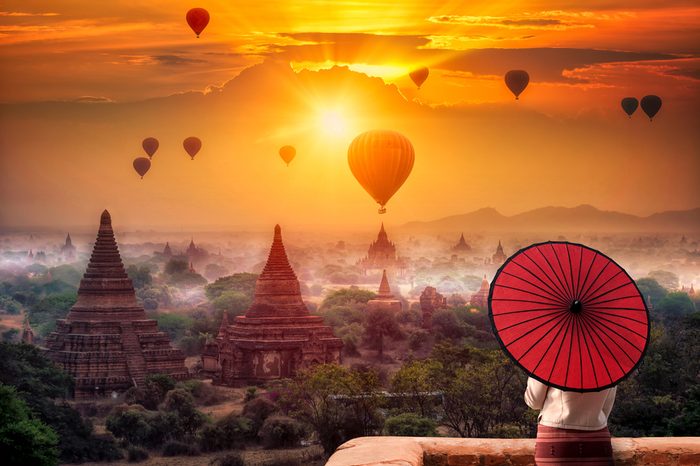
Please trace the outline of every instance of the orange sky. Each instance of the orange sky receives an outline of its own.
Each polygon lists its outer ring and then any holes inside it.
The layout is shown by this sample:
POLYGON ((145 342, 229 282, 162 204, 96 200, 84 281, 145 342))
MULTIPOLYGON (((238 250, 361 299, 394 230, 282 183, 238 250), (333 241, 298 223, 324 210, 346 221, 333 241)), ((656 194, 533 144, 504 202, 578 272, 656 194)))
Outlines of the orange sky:
POLYGON ((583 203, 640 214, 700 205, 700 116, 700 9, 694 1, 609 0, 597 2, 552 1, 496 2, 265 1, 137 1, 115 0, 110 2, 11 0, 0 4, 0 102, 0 226, 89 224, 104 206, 121 213, 130 227, 224 228, 266 225, 276 221, 333 228, 372 225, 378 220, 373 202, 355 183, 345 161, 347 145, 358 132, 379 127, 401 130, 417 148, 414 173, 389 204, 388 222, 428 219, 492 206, 508 214, 545 205, 575 205, 583 203), (638 112, 629 122, 618 107, 621 97, 661 94, 665 104, 653 125, 638 112), (140 182, 131 170, 131 160, 140 153, 140 141, 150 135, 162 141, 151 172, 140 182), (528 69, 532 81, 517 104, 502 83, 503 73, 512 68, 528 69), (198 40, 184 22, 184 13, 192 6, 208 8, 213 19, 198 40), (182 139, 195 133, 205 141, 201 156, 192 164, 179 147, 182 139), (405 74, 420 64, 430 66, 431 76, 418 94, 405 74), (288 170, 276 157, 277 147, 294 143, 300 154, 288 170), (326 72, 333 64, 350 66, 326 72))

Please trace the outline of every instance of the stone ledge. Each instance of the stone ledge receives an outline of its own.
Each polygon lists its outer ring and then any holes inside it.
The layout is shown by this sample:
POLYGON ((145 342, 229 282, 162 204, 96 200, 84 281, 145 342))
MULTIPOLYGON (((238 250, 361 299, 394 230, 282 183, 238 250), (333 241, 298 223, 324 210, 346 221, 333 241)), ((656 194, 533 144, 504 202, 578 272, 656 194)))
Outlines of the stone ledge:
MULTIPOLYGON (((340 446, 327 462, 327 466, 490 466, 490 465, 523 466, 534 465, 534 439, 476 439, 401 437, 362 437, 351 440, 340 446)), ((613 438, 612 442, 616 466, 657 465, 680 465, 685 466, 700 465, 700 437, 657 437, 655 438, 613 438)))

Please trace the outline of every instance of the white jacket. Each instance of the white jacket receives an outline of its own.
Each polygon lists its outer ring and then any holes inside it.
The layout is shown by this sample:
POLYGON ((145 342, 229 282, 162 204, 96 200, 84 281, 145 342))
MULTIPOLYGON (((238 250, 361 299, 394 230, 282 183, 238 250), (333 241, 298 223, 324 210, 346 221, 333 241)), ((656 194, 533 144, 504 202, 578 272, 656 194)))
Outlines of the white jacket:
POLYGON ((563 391, 546 385, 529 377, 524 397, 527 404, 532 409, 541 410, 539 417, 539 423, 546 426, 568 429, 585 430, 598 430, 607 426, 607 420, 614 402, 616 391, 616 387, 596 392, 589 392, 583 393, 568 391, 563 391))

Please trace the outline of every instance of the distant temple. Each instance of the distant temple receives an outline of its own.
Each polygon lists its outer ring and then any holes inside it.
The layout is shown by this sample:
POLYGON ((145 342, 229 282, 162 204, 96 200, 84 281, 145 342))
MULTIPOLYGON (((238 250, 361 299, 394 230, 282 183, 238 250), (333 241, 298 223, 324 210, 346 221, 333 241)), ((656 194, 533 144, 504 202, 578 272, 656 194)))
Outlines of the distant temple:
POLYGON ((471 246, 466 242, 463 232, 458 242, 452 249, 455 252, 467 252, 471 251, 471 246))
POLYGON ((178 380, 185 379, 188 375, 184 362, 184 354, 178 349, 172 348, 167 334, 159 331, 155 320, 147 319, 143 307, 137 304, 134 288, 124 269, 112 228, 110 215, 106 210, 102 213, 98 234, 90 260, 78 290, 78 299, 65 318, 57 321, 56 330, 46 338, 47 356, 75 378, 75 399, 83 399, 125 390, 132 386, 140 386, 144 383, 146 375, 158 373, 167 374, 178 380))
POLYGON ((172 255, 172 251, 168 241, 166 244, 163 251, 163 255, 167 257, 171 257, 172 255))
POLYGON ((244 316, 238 316, 230 326, 225 319, 217 339, 221 372, 213 381, 218 384, 237 386, 263 383, 272 380, 294 376, 299 369, 322 363, 340 363, 341 357, 342 341, 334 335, 332 329, 324 324, 322 316, 311 316, 301 296, 300 286, 294 271, 289 263, 282 240, 281 229, 278 224, 274 230, 274 237, 266 265, 257 280, 254 301, 244 316))
POLYGON ((492 257, 492 263, 498 265, 503 264, 507 260, 507 256, 505 255, 500 239, 495 253, 492 257))
POLYGON ((29 322, 28 316, 25 314, 21 335, 21 342, 28 344, 33 344, 34 338, 34 333, 29 322))
POLYGON ((367 310, 382 309, 391 312, 399 312, 402 308, 401 301, 395 298, 391 291, 387 277, 386 271, 384 269, 377 296, 373 299, 367 302, 367 310))
POLYGON ((487 279, 485 274, 481 284, 480 289, 475 293, 471 295, 470 302, 471 306, 477 306, 482 309, 486 309, 488 305, 489 288, 489 283, 487 279))
POLYGON ((420 296, 420 303, 422 315, 422 328, 428 330, 432 330, 432 318, 435 311, 441 309, 447 308, 447 298, 437 292, 436 288, 429 286, 423 290, 420 296))
POLYGON ((402 260, 397 257, 395 244, 389 240, 383 224, 382 223, 376 240, 370 244, 367 256, 360 260, 357 264, 366 271, 374 269, 379 270, 395 267, 400 269, 404 269, 405 265, 402 260))
POLYGON ((208 256, 208 252, 203 249, 196 246, 192 238, 190 243, 185 253, 190 263, 196 263, 203 259, 204 259, 208 256))
POLYGON ((65 260, 71 260, 75 257, 76 247, 72 244, 72 240, 70 234, 68 233, 66 238, 65 243, 61 248, 61 254, 65 260))
POLYGON ((27 259, 33 259, 34 257, 33 251, 30 248, 30 250, 27 257, 29 258, 27 259))

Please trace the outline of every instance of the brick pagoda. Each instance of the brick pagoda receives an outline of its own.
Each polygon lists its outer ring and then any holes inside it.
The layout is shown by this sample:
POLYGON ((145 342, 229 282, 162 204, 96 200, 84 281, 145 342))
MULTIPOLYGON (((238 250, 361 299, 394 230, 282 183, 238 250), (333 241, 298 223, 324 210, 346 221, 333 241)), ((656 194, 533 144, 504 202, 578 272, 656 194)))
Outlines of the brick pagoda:
POLYGON ((373 299, 367 302, 367 310, 380 309, 384 310, 388 312, 397 313, 401 311, 402 307, 401 301, 395 298, 391 291, 386 272, 384 269, 377 296, 373 299))
POLYGON ((218 336, 220 374, 214 378, 215 383, 233 386, 260 384, 273 380, 293 376, 299 369, 322 363, 340 363, 341 357, 342 341, 334 335, 331 328, 323 323, 322 316, 311 316, 301 296, 300 287, 296 275, 289 263, 282 240, 281 227, 276 225, 273 241, 266 265, 257 280, 254 301, 244 316, 237 316, 231 325, 224 321, 218 336))
POLYGON ((367 255, 357 263, 365 272, 369 270, 380 270, 393 267, 397 268, 401 270, 405 269, 405 264, 403 260, 397 256, 395 244, 389 240, 385 229, 382 223, 376 240, 370 244, 367 255))
POLYGON ((126 274, 113 233, 110 214, 106 210, 102 213, 98 234, 90 260, 78 290, 78 299, 65 319, 58 320, 56 330, 47 337, 47 356, 75 378, 75 399, 83 399, 125 390, 132 386, 141 386, 147 374, 161 373, 170 375, 178 380, 187 378, 183 352, 171 347, 168 335, 158 330, 156 321, 146 318, 144 308, 137 303, 132 282, 126 274))

